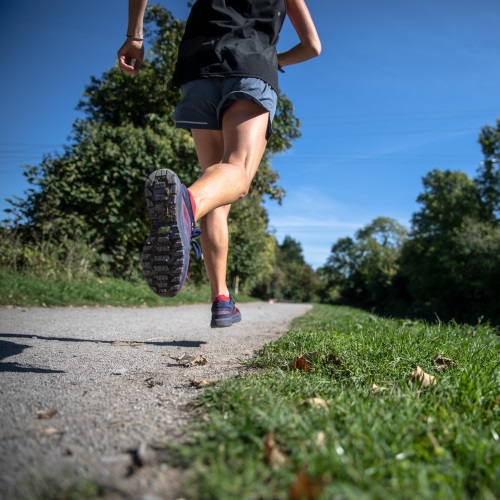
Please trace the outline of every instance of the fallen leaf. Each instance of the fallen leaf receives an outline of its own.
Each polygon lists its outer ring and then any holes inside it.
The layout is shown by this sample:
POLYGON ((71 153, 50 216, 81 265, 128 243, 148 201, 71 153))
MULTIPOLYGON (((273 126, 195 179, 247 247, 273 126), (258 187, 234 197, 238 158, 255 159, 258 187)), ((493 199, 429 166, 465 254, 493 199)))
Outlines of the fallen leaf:
POLYGON ((304 402, 304 406, 305 405, 320 409, 324 409, 328 410, 329 408, 327 401, 321 398, 316 397, 308 399, 304 402))
POLYGON ((45 429, 44 428, 41 432, 40 430, 40 434, 44 436, 48 436, 60 434, 60 432, 57 428, 53 427, 49 427, 45 429))
POLYGON ((215 381, 213 381, 204 379, 202 380, 190 380, 191 385, 197 389, 207 387, 215 384, 215 381))
POLYGON ((56 409, 53 409, 48 411, 40 410, 36 412, 38 420, 39 419, 50 419, 54 417, 58 412, 56 409))
POLYGON ((338 366, 342 366, 343 364, 342 360, 337 356, 333 353, 329 353, 331 354, 328 354, 327 359, 328 363, 337 365, 338 366))
POLYGON ((310 363, 314 361, 319 358, 319 353, 315 351, 311 352, 310 352, 303 354, 303 357, 310 363))
POLYGON ((424 372, 424 370, 420 367, 418 365, 412 373, 410 380, 408 384, 410 387, 414 385, 421 387, 427 387, 431 386, 436 385, 437 381, 436 382, 436 377, 430 375, 424 372))
POLYGON ((184 366, 188 367, 189 366, 203 365, 207 364, 207 360, 206 358, 202 356, 198 356, 184 363, 184 366))
POLYGON ((386 391, 391 390, 391 388, 389 387, 385 387, 379 386, 375 384, 372 384, 371 389, 372 395, 379 394, 386 391))
POLYGON ((310 364, 304 356, 299 356, 289 363, 289 368, 294 369, 310 372, 311 370, 310 364))
POLYGON ((326 433, 323 431, 319 431, 316 437, 316 438, 315 442, 316 446, 322 446, 326 445, 326 433))
POLYGON ((149 388, 152 388, 158 385, 159 386, 163 385, 163 382, 155 379, 154 377, 150 377, 144 380, 149 388))
POLYGON ((290 488, 289 493, 289 500, 314 500, 320 497, 324 489, 325 483, 325 478, 311 477, 305 470, 301 470, 296 474, 295 479, 290 488))
POLYGON ((274 440, 274 435, 272 431, 270 431, 266 434, 265 443, 265 462, 273 468, 277 469, 284 465, 287 461, 287 457, 278 449, 274 440))
POLYGON ((182 359, 186 358, 186 354, 183 354, 179 356, 170 356, 170 358, 177 361, 181 361, 182 359))
POLYGON ((130 341, 115 341, 111 343, 113 344, 111 345, 118 346, 131 346, 133 347, 138 346, 142 346, 143 344, 143 342, 130 341))
POLYGON ((198 365, 203 365, 207 364, 207 360, 205 357, 201 356, 191 356, 184 354, 183 354, 179 356, 170 356, 170 358, 175 360, 181 363, 183 366, 188 367, 198 365))
POLYGON ((456 364, 456 362, 449 358, 444 357, 438 354, 433 359, 436 371, 441 372, 445 370, 451 366, 456 364))

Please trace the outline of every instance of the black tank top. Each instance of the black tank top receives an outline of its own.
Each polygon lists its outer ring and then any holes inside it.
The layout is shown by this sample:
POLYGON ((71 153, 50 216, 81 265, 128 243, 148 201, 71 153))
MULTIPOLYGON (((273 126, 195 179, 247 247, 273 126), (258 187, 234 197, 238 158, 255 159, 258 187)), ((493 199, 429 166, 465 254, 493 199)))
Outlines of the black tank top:
POLYGON ((238 76, 259 78, 270 84, 276 91, 278 86, 276 46, 286 13, 286 0, 197 0, 193 6, 187 21, 184 35, 179 47, 177 63, 173 77, 173 84, 179 86, 189 81, 200 78, 238 76))

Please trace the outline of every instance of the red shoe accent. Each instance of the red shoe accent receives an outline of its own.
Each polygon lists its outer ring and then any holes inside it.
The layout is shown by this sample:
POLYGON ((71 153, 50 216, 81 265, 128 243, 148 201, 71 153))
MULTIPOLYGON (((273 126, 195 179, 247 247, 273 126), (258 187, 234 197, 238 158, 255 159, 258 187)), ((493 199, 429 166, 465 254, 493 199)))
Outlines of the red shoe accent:
POLYGON ((215 300, 222 300, 226 302, 230 301, 230 297, 228 296, 223 295, 219 295, 215 297, 215 300))
POLYGON ((188 192, 191 204, 193 215, 194 220, 196 221, 196 203, 193 196, 189 190, 189 189, 187 190, 188 192))

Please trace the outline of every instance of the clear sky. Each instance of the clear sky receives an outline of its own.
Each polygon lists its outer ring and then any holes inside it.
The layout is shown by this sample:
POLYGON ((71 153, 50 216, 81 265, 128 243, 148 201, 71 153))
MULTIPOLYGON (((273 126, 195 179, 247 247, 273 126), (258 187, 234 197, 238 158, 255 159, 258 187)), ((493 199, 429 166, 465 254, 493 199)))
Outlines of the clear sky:
MULTIPOLYGON (((287 69, 279 84, 291 100, 302 123, 302 136, 288 152, 272 160, 287 194, 282 207, 271 201, 266 204, 278 241, 288 234, 302 243, 306 260, 315 268, 325 263, 333 243, 340 237, 350 236, 378 216, 392 217, 408 227, 412 215, 417 209, 416 198, 422 190, 422 177, 433 168, 462 170, 473 177, 483 157, 477 140, 482 125, 493 125, 500 116, 500 0, 421 0, 417 2, 308 0, 308 4, 324 46, 320 58, 287 69)), ((91 76, 99 76, 115 63, 116 52, 124 39, 127 22, 127 0, 27 1, 1 3, 3 51, 2 56, 0 143, 0 211, 8 206, 4 198, 21 195, 27 187, 19 167, 23 164, 38 164, 44 154, 62 150, 74 120, 80 114, 74 110, 91 76)), ((185 0, 160 1, 178 17, 186 19, 188 8, 185 0)), ((282 51, 298 41, 289 22, 285 24, 278 48, 282 51)))

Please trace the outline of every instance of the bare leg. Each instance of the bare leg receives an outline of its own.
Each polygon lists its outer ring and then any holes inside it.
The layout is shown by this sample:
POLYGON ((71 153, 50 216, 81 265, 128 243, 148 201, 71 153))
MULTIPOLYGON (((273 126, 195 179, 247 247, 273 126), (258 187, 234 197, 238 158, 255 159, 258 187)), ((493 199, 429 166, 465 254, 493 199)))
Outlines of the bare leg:
POLYGON ((192 130, 198 156, 203 172, 202 176, 189 189, 196 202, 196 217, 201 220, 202 235, 201 239, 207 271, 211 287, 213 301, 217 295, 229 295, 226 282, 228 241, 227 219, 230 209, 230 204, 246 194, 260 162, 266 146, 265 134, 268 122, 268 113, 255 103, 244 101, 237 101, 225 112, 223 120, 223 131, 204 130, 196 129, 192 130))
MULTIPOLYGON (((205 264, 211 288, 212 302, 219 295, 229 296, 226 280, 228 245, 228 234, 227 219, 231 205, 216 208, 201 218, 200 222, 201 230, 201 241, 205 264)), ((197 129, 192 131, 195 140, 198 158, 203 171, 222 160, 224 148, 223 135, 222 131, 197 129)))
MULTIPOLYGON (((196 202, 196 218, 199 219, 214 209, 225 205, 229 205, 247 194, 249 187, 262 158, 267 142, 265 137, 268 121, 268 112, 258 105, 249 101, 236 101, 225 111, 223 119, 223 155, 221 160, 204 169, 203 173, 197 181, 190 186, 189 190, 196 202)), ((199 135, 202 130, 192 130, 197 150, 203 155, 203 148, 212 146, 204 144, 199 135)))

